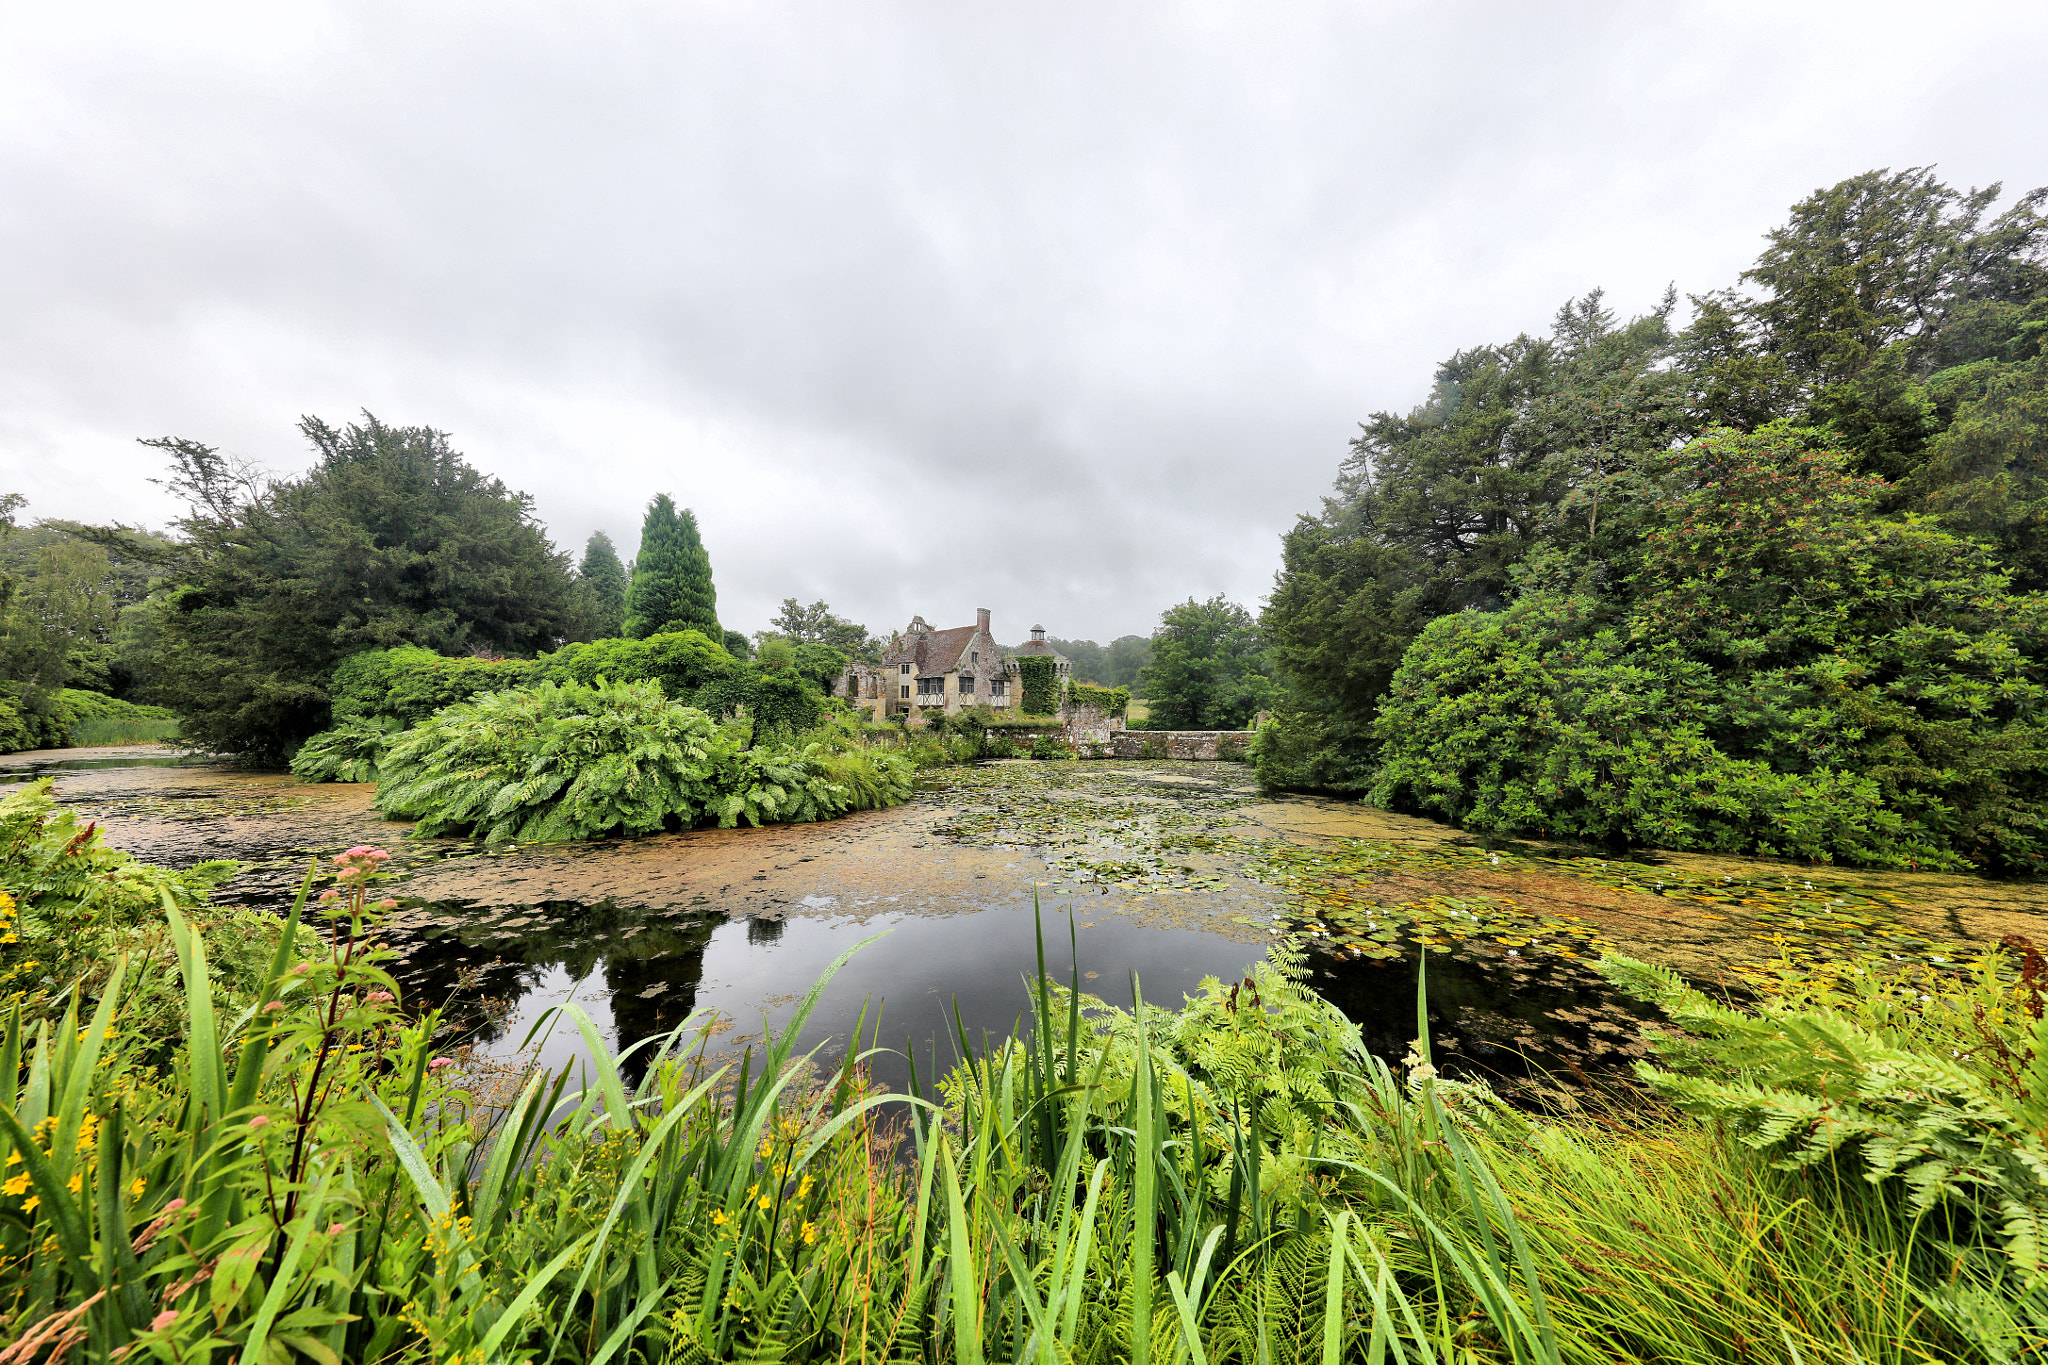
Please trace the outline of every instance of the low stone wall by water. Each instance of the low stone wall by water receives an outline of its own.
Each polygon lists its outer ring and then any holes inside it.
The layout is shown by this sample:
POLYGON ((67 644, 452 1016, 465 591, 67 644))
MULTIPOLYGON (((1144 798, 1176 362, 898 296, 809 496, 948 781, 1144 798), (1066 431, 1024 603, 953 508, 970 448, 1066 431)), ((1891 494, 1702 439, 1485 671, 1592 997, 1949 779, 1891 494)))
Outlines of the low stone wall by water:
POLYGON ((1253 731, 1131 731, 1123 730, 1110 735, 1108 757, 1123 759, 1244 760, 1253 731))

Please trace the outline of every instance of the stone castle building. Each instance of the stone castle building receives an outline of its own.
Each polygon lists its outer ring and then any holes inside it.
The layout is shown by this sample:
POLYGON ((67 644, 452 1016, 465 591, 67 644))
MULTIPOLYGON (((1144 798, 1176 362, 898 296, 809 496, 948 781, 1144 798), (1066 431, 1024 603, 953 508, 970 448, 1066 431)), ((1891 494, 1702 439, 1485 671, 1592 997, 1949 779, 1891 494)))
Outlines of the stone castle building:
POLYGON ((1062 692, 1071 680, 1072 663, 1045 641, 1043 626, 1032 627, 1031 640, 1014 651, 1005 651, 991 635, 991 612, 979 608, 975 625, 935 630, 918 615, 893 641, 881 665, 850 664, 838 690, 876 720, 937 707, 947 713, 978 705, 1004 710, 1021 706, 1018 657, 1052 657, 1062 692))

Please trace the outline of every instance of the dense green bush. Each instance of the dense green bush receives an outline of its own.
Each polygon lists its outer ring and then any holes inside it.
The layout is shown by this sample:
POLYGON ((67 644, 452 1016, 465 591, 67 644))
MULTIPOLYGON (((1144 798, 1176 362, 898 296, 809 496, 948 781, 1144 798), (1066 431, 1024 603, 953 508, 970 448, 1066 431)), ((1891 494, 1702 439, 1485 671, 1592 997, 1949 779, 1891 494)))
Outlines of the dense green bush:
POLYGON ((69 710, 53 698, 28 699, 0 692, 0 752, 13 752, 65 746, 73 722, 69 710))
POLYGON ((69 711, 74 723, 87 720, 154 721, 175 719, 175 713, 165 707, 140 704, 120 699, 101 693, 66 687, 58 694, 61 704, 69 711))
POLYGON ((700 711, 669 701, 654 682, 550 683, 493 693, 439 711, 394 740, 383 756, 377 807, 387 815, 415 819, 418 835, 469 834, 489 840, 549 841, 686 828, 698 822, 718 793, 711 780, 720 761, 739 748, 741 739, 700 711))
POLYGON ((417 724, 445 706, 469 700, 484 693, 518 687, 537 680, 542 671, 533 660, 441 655, 421 647, 410 645, 353 654, 338 665, 328 683, 334 725, 391 718, 404 726, 417 724))
POLYGON ((756 730, 751 722, 718 722, 701 710, 672 702, 654 682, 549 682, 449 707, 393 739, 381 760, 377 806, 389 816, 416 819, 420 836, 462 834, 490 840, 551 841, 689 828, 698 824, 803 822, 903 800, 908 794, 910 768, 894 755, 861 749, 837 732, 798 749, 785 744, 747 747, 756 730))
POLYGON ((690 704, 699 688, 732 672, 736 662, 723 646, 697 630, 687 630, 634 639, 607 639, 567 645, 555 652, 539 656, 537 676, 594 685, 601 677, 615 682, 649 680, 658 682, 669 699, 690 704))
POLYGON ((357 783, 378 781, 382 756, 405 727, 394 717, 367 717, 348 720, 307 740, 292 757, 289 770, 301 780, 315 782, 333 781, 357 783))
POLYGON ((1463 612, 1435 620, 1408 650, 1374 726, 1382 759, 1371 794, 1376 802, 1426 811, 1488 833, 1764 853, 1877 865, 2028 870, 2048 862, 2048 596, 2015 594, 1982 548, 1922 520, 1880 521, 1873 512, 1887 485, 1852 473, 1848 457, 1801 431, 1776 426, 1750 434, 1722 431, 1641 463, 1649 492, 1634 512, 1643 533, 1639 560, 1620 594, 1581 595, 1533 585, 1503 612, 1463 612))

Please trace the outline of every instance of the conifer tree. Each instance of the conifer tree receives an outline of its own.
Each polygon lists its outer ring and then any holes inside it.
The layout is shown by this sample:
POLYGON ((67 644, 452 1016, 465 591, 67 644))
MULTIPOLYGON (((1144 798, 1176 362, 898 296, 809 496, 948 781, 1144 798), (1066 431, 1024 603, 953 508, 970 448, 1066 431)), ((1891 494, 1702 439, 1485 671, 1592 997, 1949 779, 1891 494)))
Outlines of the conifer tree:
POLYGON ((607 534, 600 529, 589 538, 580 568, 580 578, 587 587, 594 605, 596 618, 593 624, 598 638, 612 638, 618 635, 624 618, 627 583, 626 570, 607 534))
POLYGON ((668 494, 659 494, 650 504, 643 525, 641 543, 627 595, 624 633, 630 638, 644 638, 658 633, 695 629, 714 640, 723 638, 716 611, 716 597, 708 556, 702 544, 693 511, 686 508, 678 511, 668 494))

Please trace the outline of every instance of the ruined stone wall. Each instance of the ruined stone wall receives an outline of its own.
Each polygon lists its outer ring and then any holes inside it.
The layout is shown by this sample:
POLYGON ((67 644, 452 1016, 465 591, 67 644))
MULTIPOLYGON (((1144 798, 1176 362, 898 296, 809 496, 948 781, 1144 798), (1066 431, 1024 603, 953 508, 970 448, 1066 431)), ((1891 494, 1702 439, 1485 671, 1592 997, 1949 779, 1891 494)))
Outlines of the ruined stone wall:
POLYGON ((1067 702, 1062 705, 1062 737, 1082 758, 1106 758, 1115 756, 1113 747, 1116 737, 1125 731, 1123 717, 1112 716, 1096 707, 1067 702))
POLYGON ((1137 731, 1119 730, 1110 737, 1108 757, 1123 759, 1161 758, 1167 759, 1244 761, 1253 731, 1137 731))

